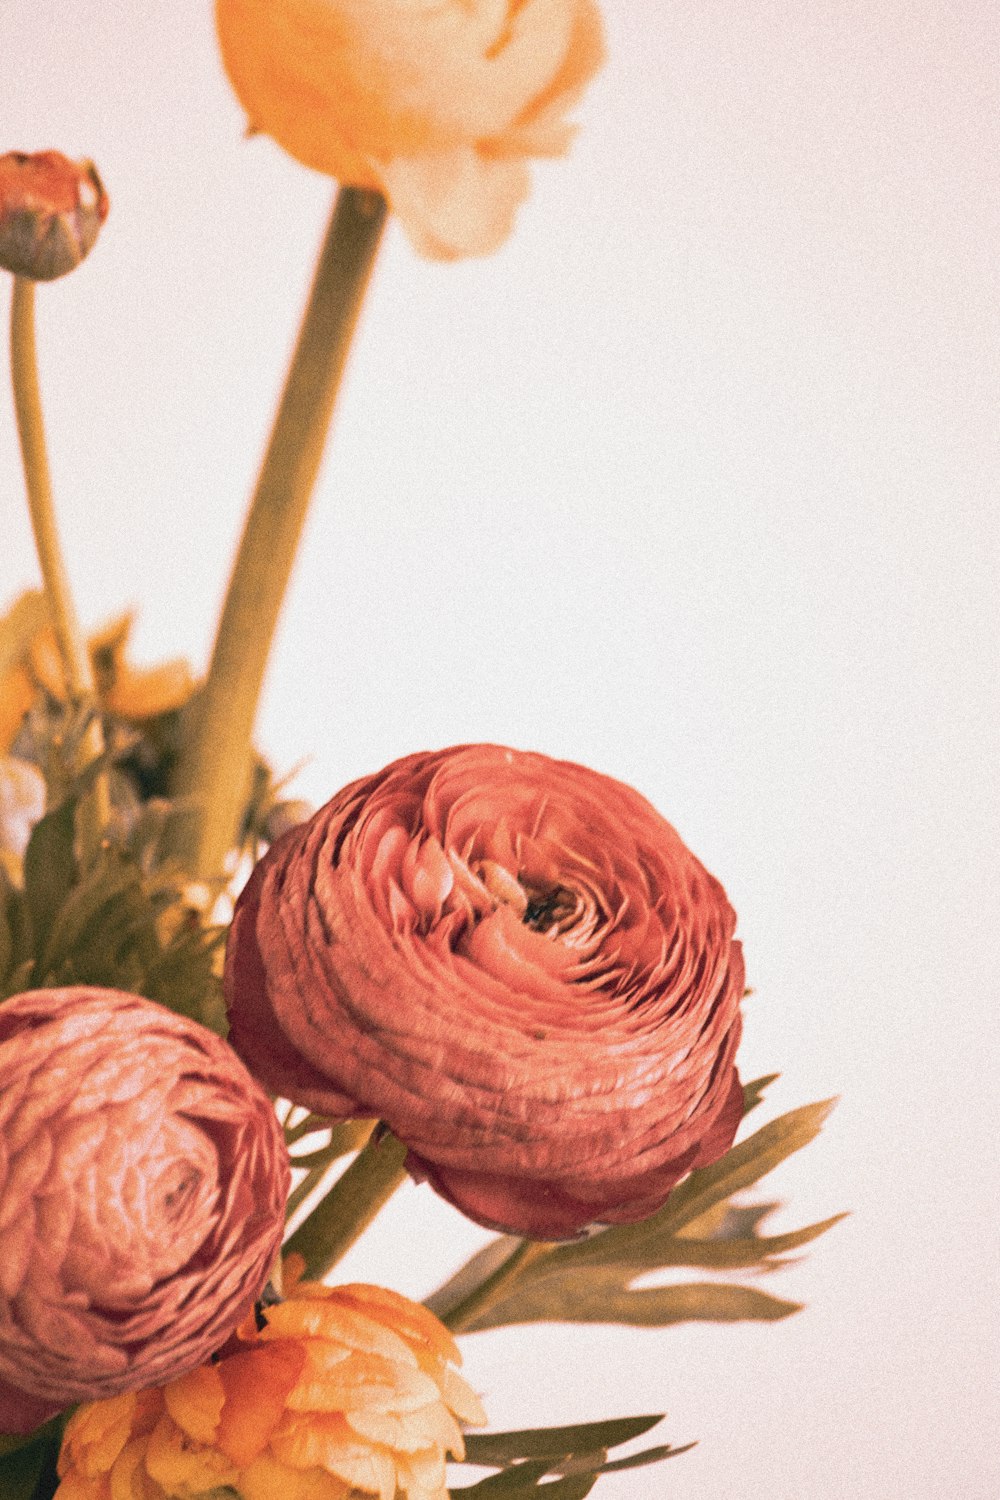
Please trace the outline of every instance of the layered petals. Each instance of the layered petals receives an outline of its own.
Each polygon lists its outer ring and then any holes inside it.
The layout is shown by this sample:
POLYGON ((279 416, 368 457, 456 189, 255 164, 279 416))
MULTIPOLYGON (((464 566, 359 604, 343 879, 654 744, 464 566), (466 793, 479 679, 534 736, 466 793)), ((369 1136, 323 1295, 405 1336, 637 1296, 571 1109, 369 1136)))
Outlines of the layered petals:
POLYGON ((409 1169, 483 1225, 546 1239, 570 1237, 592 1222, 630 1222, 658 1209, 681 1176, 728 1150, 741 1117, 742 1097, 735 1061, 744 966, 726 894, 649 803, 628 787, 580 766, 486 744, 410 756, 349 787, 269 850, 240 897, 230 933, 225 978, 232 1044, 266 1086, 331 1117, 378 1116, 409 1146, 409 1169))
POLYGON ((0 1431, 28 1430, 46 1416, 72 1403, 134 1390, 195 1366, 223 1344, 261 1291, 280 1244, 290 1172, 284 1141, 270 1102, 226 1043, 199 1025, 147 1000, 120 992, 84 986, 22 993, 0 1006, 0 1431))
POLYGON ((229 76, 254 128, 270 135, 299 160, 346 183, 383 190, 421 252, 438 257, 488 253, 509 234, 514 212, 530 188, 526 163, 531 157, 563 154, 573 134, 565 118, 603 59, 602 28, 594 0, 443 0, 437 4, 390 0, 217 0, 216 15, 222 54, 229 76))
POLYGON ((163 1387, 82 1407, 68 1423, 60 1459, 58 1500, 184 1500, 218 1490, 249 1500, 336 1500, 378 1495, 381 1500, 446 1500, 446 1456, 464 1456, 461 1422, 482 1423, 486 1419, 477 1397, 452 1367, 461 1358, 446 1328, 424 1308, 384 1289, 359 1285, 332 1288, 310 1282, 288 1286, 288 1300, 263 1310, 263 1327, 248 1321, 217 1362, 200 1367, 163 1387))

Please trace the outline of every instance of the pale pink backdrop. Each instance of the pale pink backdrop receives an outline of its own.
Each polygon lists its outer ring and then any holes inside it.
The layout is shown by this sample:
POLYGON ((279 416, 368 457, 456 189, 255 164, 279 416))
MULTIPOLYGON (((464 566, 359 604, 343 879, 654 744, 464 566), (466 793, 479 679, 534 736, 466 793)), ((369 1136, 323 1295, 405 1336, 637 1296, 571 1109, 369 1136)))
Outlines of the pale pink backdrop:
MULTIPOLYGON (((317 802, 350 778, 419 747, 488 738, 578 759, 638 785, 725 883, 740 913, 750 979, 744 1073, 782 1070, 771 1112, 837 1092, 843 1101, 820 1141, 772 1179, 787 1227, 849 1207, 854 1216, 769 1285, 809 1309, 779 1326, 504 1331, 467 1340, 467 1369, 499 1426, 667 1409, 666 1438, 700 1446, 668 1466, 602 1480, 605 1500, 713 1500, 730 1492, 786 1500, 991 1500, 1000 1490, 993 1397, 997 1367, 997 816, 998 136, 999 21, 994 6, 933 0, 772 0, 645 6, 606 0, 612 60, 581 111, 582 133, 570 162, 545 166, 511 243, 493 260, 445 268, 417 261, 394 227, 382 256, 268 685, 258 737, 280 768, 310 757, 297 786, 317 802)), ((186 652, 200 667, 331 190, 261 139, 249 144, 216 60, 208 1, 149 6, 5 0, 0 149, 56 147, 97 158, 114 204, 101 244, 84 270, 40 295, 41 355, 69 564, 88 623, 137 603, 141 657, 186 652)), ((343 1270, 421 1296, 483 1238, 423 1189, 406 1189, 343 1270)), ((1 605, 36 577, 7 400, 0 401, 1 605)))

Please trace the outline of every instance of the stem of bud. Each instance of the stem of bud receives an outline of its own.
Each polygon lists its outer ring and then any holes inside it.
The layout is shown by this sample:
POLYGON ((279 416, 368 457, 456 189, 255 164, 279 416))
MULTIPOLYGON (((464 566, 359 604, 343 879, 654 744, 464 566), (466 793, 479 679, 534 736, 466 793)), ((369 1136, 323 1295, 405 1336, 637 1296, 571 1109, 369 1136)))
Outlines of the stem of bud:
POLYGON ((206 683, 193 703, 175 777, 174 794, 184 804, 174 823, 172 850, 199 879, 218 875, 237 835, 240 811, 246 801, 254 720, 271 644, 305 520, 352 337, 388 212, 384 198, 373 192, 347 186, 338 194, 229 584, 206 683))
MULTIPOLYGON (((95 683, 91 659, 79 625, 57 532, 37 368, 34 309, 35 281, 17 275, 14 280, 11 314, 11 367, 14 402, 32 527, 49 609, 64 669, 68 697, 73 704, 95 704, 95 683)), ((99 773, 80 807, 80 832, 85 862, 98 851, 109 816, 110 806, 107 776, 99 773)), ((79 771, 103 754, 104 742, 100 719, 95 712, 84 732, 80 749, 79 771)))
POLYGON ((306 1279, 320 1280, 357 1240, 406 1177, 405 1162, 407 1147, 391 1134, 376 1131, 351 1164, 289 1239, 283 1253, 301 1253, 306 1263, 306 1279))

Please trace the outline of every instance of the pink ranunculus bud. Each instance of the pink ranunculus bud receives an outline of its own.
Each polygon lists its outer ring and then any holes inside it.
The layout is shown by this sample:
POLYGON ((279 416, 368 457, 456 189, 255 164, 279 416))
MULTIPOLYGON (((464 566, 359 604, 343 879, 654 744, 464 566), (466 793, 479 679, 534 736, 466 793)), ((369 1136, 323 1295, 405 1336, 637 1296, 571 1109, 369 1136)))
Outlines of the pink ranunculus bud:
POLYGON ((81 986, 23 993, 0 1005, 0 1431, 25 1431, 61 1408, 170 1380, 204 1361, 224 1343, 260 1293, 280 1245, 290 1172, 283 1136, 269 1100, 225 1042, 199 1025, 148 1000, 118 991, 81 986))
POLYGON ((94 164, 88 160, 74 162, 55 150, 31 154, 15 151, 0 155, 0 267, 38 282, 57 279, 75 268, 88 255, 108 214, 109 200, 94 164))
POLYGON ((409 1147, 408 1166, 473 1219, 486 1225, 542 1239, 569 1237, 591 1222, 632 1222, 652 1213, 689 1169, 715 1161, 731 1145, 743 1108, 735 1062, 744 974, 733 912, 721 887, 650 804, 628 786, 577 765, 488 744, 410 756, 347 788, 264 856, 238 902, 228 947, 225 980, 232 1044, 268 1088, 329 1115, 379 1115, 409 1147))

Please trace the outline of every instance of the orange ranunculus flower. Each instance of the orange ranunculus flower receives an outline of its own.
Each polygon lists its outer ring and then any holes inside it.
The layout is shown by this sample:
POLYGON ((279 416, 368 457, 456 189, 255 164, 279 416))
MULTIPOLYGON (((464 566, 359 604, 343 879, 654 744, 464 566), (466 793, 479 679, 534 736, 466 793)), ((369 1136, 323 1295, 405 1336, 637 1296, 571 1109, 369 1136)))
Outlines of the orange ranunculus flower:
POLYGON ((454 1368, 461 1358, 449 1332, 428 1310, 395 1293, 372 1286, 299 1283, 288 1287, 288 1300, 262 1310, 266 1324, 259 1332, 250 1318, 216 1363, 202 1366, 165 1386, 80 1407, 68 1423, 60 1458, 57 1500, 186 1500, 215 1491, 245 1500, 346 1500, 374 1495, 383 1500, 446 1500, 445 1461, 448 1454, 461 1459, 464 1449, 459 1420, 476 1425, 486 1420, 478 1399, 454 1368))
POLYGON ((259 1294, 281 1243, 290 1171, 284 1139, 269 1100, 225 1042, 194 1022, 146 999, 116 991, 82 986, 24 993, 0 1005, 0 1431, 25 1431, 66 1405, 135 1389, 191 1369, 223 1344, 259 1294))
POLYGON ((378 1116, 410 1147, 408 1166, 472 1218, 486 1225, 548 1240, 571 1236, 591 1222, 629 1222, 651 1214, 688 1170, 714 1161, 730 1147, 742 1113, 742 1094, 735 1066, 744 970, 733 913, 722 889, 653 807, 629 787, 580 766, 487 744, 410 756, 347 788, 264 855, 236 905, 224 972, 233 1046, 268 1088, 334 1117, 378 1116))
POLYGON ((602 27, 594 0, 442 0, 433 4, 402 0, 216 0, 217 25, 226 70, 255 130, 266 132, 301 162, 350 184, 382 190, 421 253, 444 258, 491 252, 508 236, 516 208, 529 192, 529 159, 564 154, 573 133, 565 118, 603 59, 602 27))

